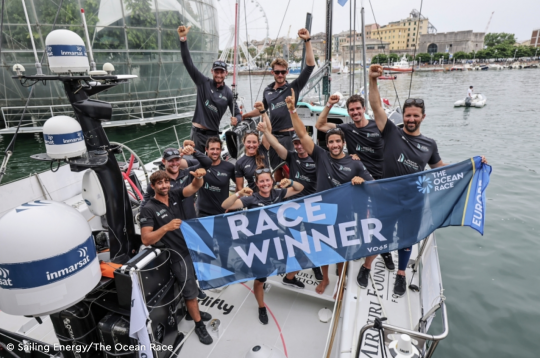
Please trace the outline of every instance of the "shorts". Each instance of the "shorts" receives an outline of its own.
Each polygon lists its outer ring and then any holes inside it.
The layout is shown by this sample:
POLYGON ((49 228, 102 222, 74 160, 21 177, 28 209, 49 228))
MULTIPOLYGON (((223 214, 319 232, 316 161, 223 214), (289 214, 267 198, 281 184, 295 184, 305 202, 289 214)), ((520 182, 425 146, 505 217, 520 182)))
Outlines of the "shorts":
POLYGON ((175 278, 180 290, 184 286, 182 293, 185 299, 189 300, 197 298, 199 290, 196 280, 193 264, 192 260, 190 255, 186 255, 182 261, 181 259, 177 262, 171 262, 171 270, 175 278))
MULTIPOLYGON (((296 132, 292 131, 287 132, 277 132, 281 134, 278 134, 274 132, 272 133, 276 138, 282 146, 284 146, 287 150, 292 151, 294 150, 294 146, 292 140, 292 135, 296 132)), ((280 158, 276 151, 271 146, 269 150, 270 164, 273 170, 281 163, 285 160, 280 158)))
POLYGON ((265 278, 257 278, 256 281, 263 283, 265 283, 267 280, 266 276, 265 278))
POLYGON ((205 153, 206 147, 206 143, 209 137, 219 136, 219 133, 215 131, 209 130, 204 130, 196 127, 192 127, 191 130, 191 135, 190 133, 191 140, 193 140, 195 144, 195 149, 202 153, 205 153))

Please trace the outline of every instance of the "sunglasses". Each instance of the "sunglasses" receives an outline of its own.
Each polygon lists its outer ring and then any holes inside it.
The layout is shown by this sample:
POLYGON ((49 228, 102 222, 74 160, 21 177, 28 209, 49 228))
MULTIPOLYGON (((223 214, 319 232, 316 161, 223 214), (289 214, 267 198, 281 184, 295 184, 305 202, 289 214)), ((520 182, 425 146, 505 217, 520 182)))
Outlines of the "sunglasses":
POLYGON ((279 75, 284 75, 289 71, 287 70, 273 70, 274 74, 279 75))
POLYGON ((222 67, 227 68, 227 64, 225 62, 217 61, 213 63, 214 67, 217 66, 218 66, 222 67))
POLYGON ((339 128, 335 128, 331 129, 327 131, 327 135, 331 133, 342 133, 342 130, 339 128))
POLYGON ((404 103, 405 105, 412 104, 416 104, 422 106, 424 106, 424 100, 422 99, 418 99, 408 98, 404 103))
POLYGON ((261 168, 263 169, 258 169, 254 172, 259 175, 259 174, 266 173, 271 173, 271 170, 268 168, 261 168))
POLYGON ((180 152, 177 150, 173 150, 175 151, 167 151, 164 153, 168 156, 176 155, 180 155, 180 152))
POLYGON ((245 133, 248 134, 257 134, 258 136, 258 131, 253 129, 248 129, 250 130, 246 130, 245 133))

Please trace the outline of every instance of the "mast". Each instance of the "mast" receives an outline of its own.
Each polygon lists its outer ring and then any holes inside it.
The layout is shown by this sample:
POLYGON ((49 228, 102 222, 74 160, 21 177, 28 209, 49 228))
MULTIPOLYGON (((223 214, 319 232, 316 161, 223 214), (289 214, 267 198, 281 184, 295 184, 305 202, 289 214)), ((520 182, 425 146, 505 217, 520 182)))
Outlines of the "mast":
POLYGON ((362 43, 363 65, 363 74, 364 90, 365 108, 367 111, 369 103, 367 96, 368 92, 367 83, 367 78, 366 55, 366 51, 365 28, 365 22, 364 18, 365 14, 365 9, 363 5, 363 1, 362 0, 361 7, 361 15, 362 37, 362 43))
POLYGON ((322 91, 325 96, 325 101, 327 101, 330 95, 331 89, 330 77, 331 73, 332 49, 332 29, 333 7, 333 0, 326 0, 326 44, 325 63, 330 66, 327 66, 327 71, 323 78, 323 91, 322 91))
POLYGON ((351 97, 354 93, 354 88, 355 82, 354 84, 355 76, 355 64, 356 58, 355 60, 356 42, 356 33, 357 35, 356 26, 356 0, 354 0, 353 21, 353 37, 354 35, 352 50, 352 69, 350 73, 352 78, 352 86, 351 97))
POLYGON ((237 97, 236 78, 237 74, 238 56, 238 47, 239 29, 240 7, 240 0, 236 0, 235 7, 235 25, 234 48, 234 62, 232 90, 233 91, 234 101, 236 102, 237 97))
MULTIPOLYGON (((311 13, 307 13, 306 16, 306 25, 305 27, 309 32, 311 36, 312 15, 311 13)), ((302 53, 301 70, 302 71, 305 67, 306 47, 306 46, 305 42, 304 44, 302 53)))

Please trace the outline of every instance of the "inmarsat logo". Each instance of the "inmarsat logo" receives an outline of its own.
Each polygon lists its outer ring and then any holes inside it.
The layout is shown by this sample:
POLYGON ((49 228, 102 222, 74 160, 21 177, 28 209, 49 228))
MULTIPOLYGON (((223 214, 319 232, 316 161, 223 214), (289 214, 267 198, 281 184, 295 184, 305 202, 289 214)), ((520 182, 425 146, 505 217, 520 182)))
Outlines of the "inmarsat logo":
POLYGON ((78 252, 81 258, 82 257, 87 256, 87 247, 83 247, 83 248, 78 249, 78 252))
POLYGON ((80 51, 78 52, 82 51, 82 47, 78 46, 77 47, 77 51, 80 51))
POLYGON ((13 286, 13 284, 10 278, 9 277, 9 270, 4 268, 0 268, 0 286, 13 286))
POLYGON ((431 188, 433 187, 431 183, 431 179, 425 176, 420 176, 416 182, 418 191, 424 194, 429 193, 430 193, 431 188))
POLYGON ((47 135, 49 141, 53 141, 54 140, 54 136, 50 135, 47 135))

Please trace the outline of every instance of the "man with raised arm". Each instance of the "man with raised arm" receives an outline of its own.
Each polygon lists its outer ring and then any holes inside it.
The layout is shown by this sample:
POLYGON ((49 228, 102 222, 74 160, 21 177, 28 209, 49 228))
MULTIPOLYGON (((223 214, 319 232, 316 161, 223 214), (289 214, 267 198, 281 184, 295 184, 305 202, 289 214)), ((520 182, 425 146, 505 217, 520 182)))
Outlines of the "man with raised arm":
MULTIPOLYGON (((307 131, 303 123, 296 112, 295 103, 295 91, 293 90, 290 96, 286 98, 286 102, 295 131, 303 147, 309 156, 314 160, 316 167, 316 174, 317 180, 316 191, 319 192, 336 187, 350 181, 354 186, 373 179, 371 175, 360 161, 354 159, 350 156, 345 155, 343 151, 345 143, 343 130, 336 128, 328 131, 326 135, 326 141, 329 152, 314 143, 307 131)), ((328 270, 328 266, 322 266, 323 279, 316 289, 317 293, 322 294, 329 283, 328 270)), ((342 264, 338 264, 338 271, 341 272, 342 264)))
POLYGON ((206 173, 206 169, 200 168, 189 173, 195 178, 187 187, 170 190, 170 180, 168 174, 161 170, 153 173, 150 178, 151 185, 155 192, 155 196, 140 210, 141 241, 145 245, 153 245, 159 241, 171 251, 171 270, 177 281, 179 287, 183 287, 183 294, 188 312, 186 320, 195 320, 195 331, 201 343, 208 345, 212 343, 213 339, 207 332, 204 321, 208 321, 212 318, 210 314, 199 311, 197 296, 199 292, 192 262, 187 245, 180 229, 182 222, 186 218, 181 203, 184 198, 194 195, 202 186, 204 182, 203 178, 206 173))
POLYGON ((191 138, 195 143, 195 149, 204 152, 206 143, 209 136, 218 136, 220 121, 228 107, 232 115, 231 120, 231 125, 236 125, 242 118, 238 107, 234 100, 232 90, 225 83, 225 79, 228 73, 226 63, 218 60, 213 63, 211 72, 213 76, 212 79, 205 76, 194 66, 189 51, 186 37, 191 27, 179 26, 177 30, 180 40, 181 55, 185 68, 194 82, 197 88, 197 93, 196 104, 192 123, 191 138))
MULTIPOLYGON (((286 80, 286 76, 289 71, 287 61, 282 58, 278 58, 272 61, 271 65, 272 69, 272 73, 275 81, 267 86, 263 92, 263 100, 264 110, 260 111, 256 109, 243 115, 243 119, 258 116, 268 110, 272 128, 272 133, 287 150, 293 150, 292 137, 294 131, 285 101, 286 97, 291 96, 292 89, 298 95, 306 84, 313 71, 315 64, 315 59, 310 41, 311 39, 308 29, 301 28, 298 32, 298 36, 305 41, 306 59, 306 66, 297 78, 289 84, 286 80)), ((275 168, 283 161, 272 147, 269 152, 271 168, 275 168)), ((275 180, 280 181, 283 177, 280 171, 275 171, 275 180)))
MULTIPOLYGON (((384 141, 383 164, 383 178, 390 178, 424 171, 426 165, 436 168, 446 165, 440 158, 436 142, 432 139, 424 136, 420 132, 420 126, 425 117, 425 105, 423 100, 410 98, 405 101, 403 107, 403 128, 397 127, 392 121, 388 120, 381 103, 380 95, 377 86, 377 78, 383 74, 383 68, 379 65, 371 65, 369 71, 369 99, 374 115, 377 126, 381 132, 384 141)), ((412 212, 404 212, 397 222, 397 236, 403 238, 417 233, 420 223, 422 213, 412 212)), ((399 262, 393 293, 398 296, 402 296, 406 291, 406 281, 405 272, 411 253, 411 247, 398 250, 399 262)), ((367 287, 371 265, 376 256, 367 257, 357 276, 357 283, 362 288, 367 287)), ((383 235, 389 240, 393 240, 394 225, 383 229, 383 235)), ((407 193, 396 193, 396 195, 402 195, 406 201, 407 193)), ((486 159, 482 156, 482 162, 487 163, 486 159)))

